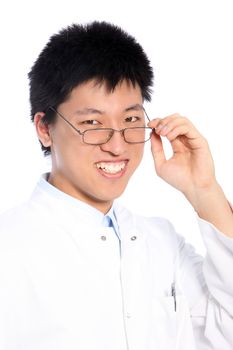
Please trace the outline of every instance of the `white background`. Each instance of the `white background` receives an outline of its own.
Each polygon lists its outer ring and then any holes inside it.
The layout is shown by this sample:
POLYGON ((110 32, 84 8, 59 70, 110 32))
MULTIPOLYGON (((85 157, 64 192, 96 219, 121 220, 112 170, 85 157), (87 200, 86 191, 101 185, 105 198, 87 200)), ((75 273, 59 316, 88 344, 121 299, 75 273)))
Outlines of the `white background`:
MULTIPOLYGON (((150 59, 155 71, 155 83, 153 101, 147 108, 151 118, 163 117, 171 113, 177 112, 190 118, 208 140, 215 160, 217 177, 229 199, 233 201, 233 190, 231 182, 233 173, 232 156, 233 100, 232 96, 233 76, 233 53, 232 48, 233 20, 232 1, 218 1, 192 0, 175 1, 170 0, 148 1, 105 0, 92 1, 51 1, 47 0, 33 1, 10 1, 0 4, 0 33, 1 37, 0 60, 0 109, 0 157, 1 161, 0 176, 0 212, 24 200, 31 192, 41 173, 48 169, 37 141, 34 129, 30 122, 29 111, 27 73, 50 36, 62 28, 72 23, 84 23, 94 20, 105 20, 117 24, 137 38, 144 48, 150 59)), ((172 221, 179 232, 195 245, 198 251, 204 252, 198 229, 194 212, 182 195, 161 180, 155 175, 150 154, 150 147, 147 147, 144 161, 132 180, 127 190, 120 200, 124 204, 139 213, 147 215, 158 215, 167 217, 172 221)))

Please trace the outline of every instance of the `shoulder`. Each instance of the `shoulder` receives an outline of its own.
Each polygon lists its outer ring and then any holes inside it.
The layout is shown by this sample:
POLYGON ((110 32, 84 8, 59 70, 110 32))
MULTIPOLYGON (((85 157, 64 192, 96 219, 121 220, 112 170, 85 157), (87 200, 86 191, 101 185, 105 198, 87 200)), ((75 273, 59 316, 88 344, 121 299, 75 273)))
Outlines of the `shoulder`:
POLYGON ((38 214, 30 200, 10 209, 0 215, 0 252, 5 253, 11 251, 16 251, 20 248, 28 246, 31 240, 33 235, 40 224, 41 220, 38 218, 38 214))
POLYGON ((8 231, 9 231, 21 222, 25 220, 28 213, 27 206, 28 208, 27 203, 23 203, 4 212, 0 215, 0 232, 1 234, 7 230, 8 231))
POLYGON ((27 204, 26 203, 19 205, 10 209, 9 209, 0 215, 0 239, 1 241, 5 238, 9 237, 9 235, 18 232, 23 225, 24 224, 22 223, 27 224, 27 219, 28 215, 27 204))

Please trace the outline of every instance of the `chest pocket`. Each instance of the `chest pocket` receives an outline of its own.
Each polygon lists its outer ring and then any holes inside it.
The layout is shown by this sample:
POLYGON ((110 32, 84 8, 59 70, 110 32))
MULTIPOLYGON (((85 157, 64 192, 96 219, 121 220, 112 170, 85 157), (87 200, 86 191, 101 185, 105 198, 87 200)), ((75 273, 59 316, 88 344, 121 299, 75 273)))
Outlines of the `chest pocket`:
POLYGON ((188 305, 186 299, 182 296, 177 295, 176 298, 176 306, 175 301, 172 296, 166 297, 158 297, 154 298, 153 303, 153 333, 156 334, 156 341, 159 345, 158 350, 195 350, 195 346, 194 342, 193 331, 190 317, 188 305))

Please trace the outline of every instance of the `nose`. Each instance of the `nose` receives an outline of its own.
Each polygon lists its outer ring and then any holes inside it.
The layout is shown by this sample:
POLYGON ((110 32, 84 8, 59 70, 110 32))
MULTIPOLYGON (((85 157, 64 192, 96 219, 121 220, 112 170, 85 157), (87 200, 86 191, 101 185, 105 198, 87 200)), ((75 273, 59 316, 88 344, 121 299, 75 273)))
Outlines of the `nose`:
POLYGON ((121 130, 114 130, 114 132, 112 136, 108 142, 102 145, 100 145, 101 150, 105 152, 108 152, 116 156, 121 155, 124 153, 127 147, 127 143, 125 141, 121 130))

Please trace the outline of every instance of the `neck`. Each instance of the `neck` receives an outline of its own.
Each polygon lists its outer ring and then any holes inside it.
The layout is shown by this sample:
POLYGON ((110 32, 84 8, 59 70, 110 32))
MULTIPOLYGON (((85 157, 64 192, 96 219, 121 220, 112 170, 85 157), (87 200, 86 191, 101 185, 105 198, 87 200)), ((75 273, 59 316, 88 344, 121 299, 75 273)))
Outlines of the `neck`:
POLYGON ((94 197, 95 196, 88 195, 83 191, 78 190, 77 192, 76 188, 69 184, 68 184, 58 177, 53 176, 53 175, 54 174, 50 173, 48 178, 47 181, 53 186, 72 197, 77 199, 93 207, 104 214, 106 214, 111 208, 113 204, 113 200, 99 200, 94 197))

